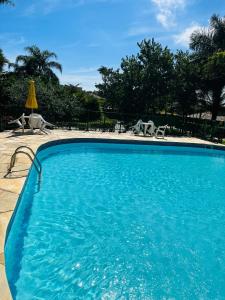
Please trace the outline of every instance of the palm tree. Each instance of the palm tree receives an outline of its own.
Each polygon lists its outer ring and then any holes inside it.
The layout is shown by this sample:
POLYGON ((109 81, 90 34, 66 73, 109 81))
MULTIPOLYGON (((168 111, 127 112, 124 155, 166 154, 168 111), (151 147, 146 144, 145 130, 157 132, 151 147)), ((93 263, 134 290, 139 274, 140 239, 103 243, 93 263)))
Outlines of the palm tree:
POLYGON ((220 74, 215 74, 215 76, 209 78, 207 69, 207 65, 211 62, 215 54, 225 51, 225 17, 220 17, 214 14, 210 19, 210 23, 209 28, 195 31, 191 36, 190 48, 194 51, 194 55, 196 56, 196 60, 199 62, 202 67, 202 71, 204 83, 212 93, 213 96, 211 109, 212 113, 212 120, 216 120, 218 113, 223 101, 223 91, 225 84, 225 78, 220 76, 220 74))
POLYGON ((57 59, 57 55, 53 52, 51 52, 47 50, 41 51, 37 46, 33 45, 34 46, 26 47, 25 49, 28 53, 28 55, 21 55, 17 56, 16 61, 17 62, 13 65, 16 73, 23 73, 32 76, 39 76, 55 80, 59 81, 56 75, 51 69, 55 69, 61 72, 62 72, 62 65, 57 62, 50 59, 54 58, 57 59))
POLYGON ((225 17, 219 17, 218 15, 214 14, 210 19, 210 24, 209 28, 195 31, 191 36, 190 48, 196 52, 196 54, 207 57, 212 54, 219 51, 224 51, 225 49, 225 17))
POLYGON ((14 3, 12 1, 8 0, 0 0, 0 4, 9 4, 14 5, 14 3))

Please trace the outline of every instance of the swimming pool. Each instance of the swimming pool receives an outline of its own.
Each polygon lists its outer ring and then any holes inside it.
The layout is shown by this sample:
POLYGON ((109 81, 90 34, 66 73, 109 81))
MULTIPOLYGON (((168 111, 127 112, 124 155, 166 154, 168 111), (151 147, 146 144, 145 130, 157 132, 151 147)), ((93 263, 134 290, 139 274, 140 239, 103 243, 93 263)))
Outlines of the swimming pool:
POLYGON ((43 171, 40 191, 38 191, 36 169, 31 170, 9 229, 5 249, 7 275, 13 298, 18 300, 87 299, 225 299, 225 293, 225 155, 224 151, 185 147, 81 142, 81 143, 62 144, 43 149, 38 155, 42 163, 43 171))

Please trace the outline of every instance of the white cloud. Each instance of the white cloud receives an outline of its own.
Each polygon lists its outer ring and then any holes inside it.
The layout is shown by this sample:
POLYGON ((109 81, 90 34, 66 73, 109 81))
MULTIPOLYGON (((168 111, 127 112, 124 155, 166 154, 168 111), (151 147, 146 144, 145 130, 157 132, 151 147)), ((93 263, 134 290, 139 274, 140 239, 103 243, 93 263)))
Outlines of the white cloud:
POLYGON ((3 44, 5 48, 14 48, 12 47, 23 45, 25 42, 25 38, 21 35, 20 34, 11 32, 12 33, 4 33, 0 34, 0 43, 2 46, 3 44))
POLYGON ((35 14, 37 8, 35 4, 33 3, 29 5, 28 5, 25 10, 23 14, 25 16, 29 16, 35 14))
POLYGON ((174 35, 173 38, 176 44, 178 44, 185 47, 188 47, 190 42, 190 37, 191 35, 194 31, 203 29, 203 27, 202 27, 196 23, 195 23, 191 25, 178 34, 174 35))
POLYGON ((151 0, 152 3, 156 6, 158 11, 156 15, 156 17, 158 21, 162 26, 166 28, 175 26, 176 24, 176 12, 178 9, 182 9, 185 7, 186 3, 187 0, 151 0))
POLYGON ((133 26, 135 27, 131 27, 128 32, 128 36, 137 36, 147 34, 152 32, 152 28, 147 26, 133 26))
POLYGON ((80 41, 75 41, 77 42, 67 43, 69 44, 64 44, 60 46, 59 45, 59 49, 71 49, 76 48, 80 45, 80 41))
POLYGON ((30 16, 37 15, 41 13, 45 15, 47 15, 53 12, 62 8, 73 6, 77 6, 82 5, 84 4, 84 0, 66 0, 68 1, 60 0, 40 0, 38 1, 34 1, 29 5, 27 7, 24 13, 25 16, 30 16))
POLYGON ((90 73, 97 72, 98 67, 81 67, 74 72, 75 73, 90 73))
POLYGON ((61 75, 59 76, 60 80, 61 83, 66 84, 79 84, 83 89, 91 91, 95 90, 95 84, 101 82, 101 77, 97 70, 97 68, 91 67, 89 68, 80 68, 74 71, 69 72, 61 75))
POLYGON ((87 47, 92 48, 98 48, 102 45, 100 43, 92 42, 90 42, 87 46, 87 47))
POLYGON ((51 14, 55 11, 66 8, 76 7, 94 3, 104 3, 106 2, 113 3, 121 0, 43 0, 35 1, 33 0, 29 6, 28 5, 24 13, 25 16, 32 16, 36 14, 37 15, 41 13, 45 15, 51 14))
POLYGON ((44 14, 48 14, 55 10, 55 9, 59 7, 59 5, 63 2, 60 0, 44 0, 44 14))

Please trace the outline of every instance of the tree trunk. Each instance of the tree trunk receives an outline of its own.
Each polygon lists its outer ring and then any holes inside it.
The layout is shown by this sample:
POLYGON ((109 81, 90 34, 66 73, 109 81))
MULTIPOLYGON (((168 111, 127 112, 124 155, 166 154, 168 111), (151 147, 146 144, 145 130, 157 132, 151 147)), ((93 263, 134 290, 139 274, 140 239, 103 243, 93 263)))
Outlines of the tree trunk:
POLYGON ((221 93, 222 93, 221 89, 218 89, 213 91, 213 99, 212 108, 211 113, 212 111, 212 116, 211 121, 215 121, 218 115, 219 110, 221 101, 222 100, 221 97, 221 93))

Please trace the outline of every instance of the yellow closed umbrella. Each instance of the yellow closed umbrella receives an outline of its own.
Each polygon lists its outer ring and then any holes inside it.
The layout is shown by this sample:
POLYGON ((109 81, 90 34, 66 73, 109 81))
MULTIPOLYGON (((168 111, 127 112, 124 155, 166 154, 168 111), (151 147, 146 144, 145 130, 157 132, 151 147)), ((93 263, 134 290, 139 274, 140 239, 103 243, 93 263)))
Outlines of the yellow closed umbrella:
POLYGON ((35 89, 35 85, 33 80, 30 80, 29 82, 28 95, 25 105, 26 108, 28 108, 32 109, 32 113, 34 108, 35 109, 39 108, 38 107, 38 103, 37 102, 35 89))

